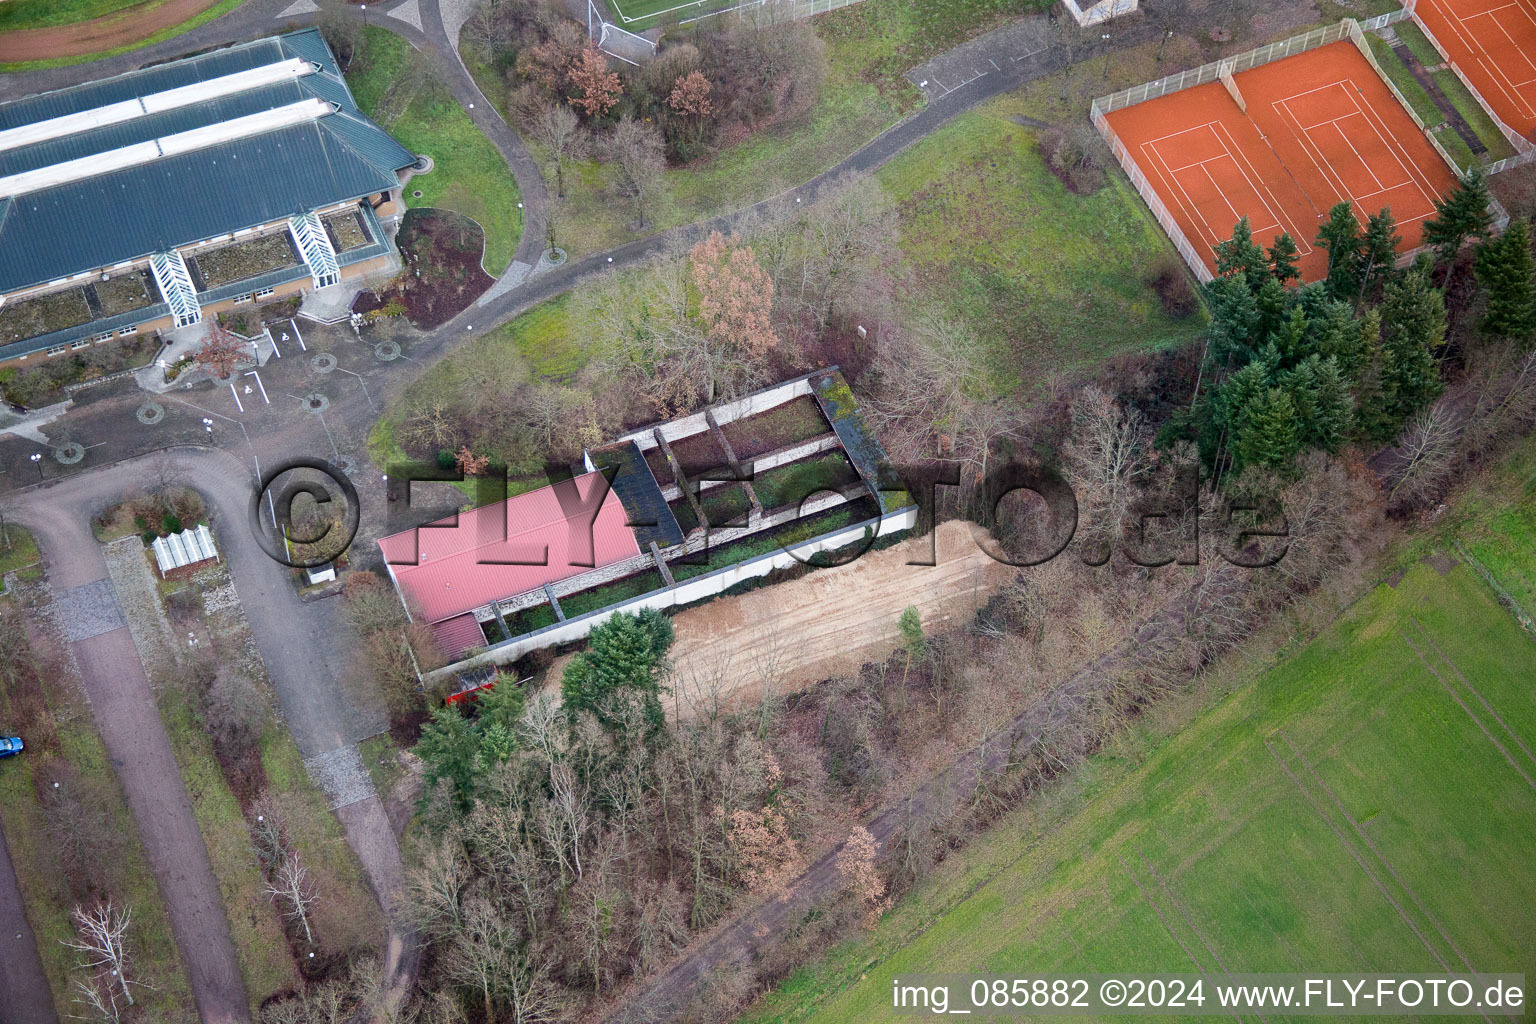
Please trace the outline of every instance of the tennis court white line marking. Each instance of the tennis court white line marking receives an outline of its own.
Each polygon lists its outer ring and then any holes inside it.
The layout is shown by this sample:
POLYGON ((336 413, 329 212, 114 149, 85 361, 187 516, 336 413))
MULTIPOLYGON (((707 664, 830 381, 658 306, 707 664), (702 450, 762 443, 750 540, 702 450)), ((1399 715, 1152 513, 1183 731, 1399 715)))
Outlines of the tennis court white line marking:
POLYGON ((1307 158, 1321 175, 1325 185, 1334 191, 1336 200, 1343 201, 1349 194, 1342 181, 1332 174, 1331 165, 1320 159, 1321 155, 1320 151, 1314 154, 1315 145, 1288 106, 1289 98, 1276 101, 1272 104, 1279 120, 1289 128, 1307 158))
MULTIPOLYGON (((1199 213, 1199 207, 1188 194, 1187 189, 1167 167, 1166 161, 1155 147, 1148 150, 1149 154, 1162 168, 1160 174, 1170 185, 1169 194, 1174 196, 1191 223, 1199 226, 1210 239, 1208 244, 1214 245, 1221 240, 1212 227, 1208 218, 1199 213)), ((1142 144, 1145 150, 1151 144, 1142 144)))
POLYGON ((1356 95, 1351 97, 1364 120, 1370 124, 1380 140, 1398 163, 1400 170, 1407 176, 1407 182, 1391 188, 1400 188, 1409 183, 1413 184, 1418 190, 1428 206, 1433 209, 1433 188, 1426 189, 1427 178, 1421 180, 1419 175, 1415 173, 1416 165, 1404 146, 1386 126, 1382 116, 1372 108, 1362 107, 1356 95))
POLYGON ((1536 116, 1536 108, 1519 90, 1536 79, 1516 84, 1513 79, 1480 41, 1478 35, 1469 25, 1475 19, 1488 17, 1510 42, 1516 54, 1522 54, 1521 46, 1509 33, 1503 22, 1494 15, 1508 7, 1515 7, 1536 25, 1536 19, 1519 4, 1508 4, 1476 13, 1466 18, 1447 9, 1448 22, 1472 56, 1483 68, 1495 85, 1517 108, 1525 111, 1528 116, 1536 116))
MULTIPOLYGON (((1199 213, 1199 207, 1188 194, 1187 190, 1172 172, 1168 170, 1166 161, 1153 142, 1141 144, 1145 154, 1155 160, 1154 169, 1169 187, 1168 192, 1180 206, 1190 223, 1199 226, 1209 238, 1207 244, 1215 246, 1221 239, 1213 229, 1208 218, 1199 213)), ((1211 123, 1198 126, 1172 134, 1182 135, 1200 128, 1211 128, 1211 123)))
MULTIPOLYGON (((1242 149, 1231 136, 1230 130, 1224 123, 1216 122, 1216 126, 1226 135, 1224 145, 1234 156, 1234 162, 1244 174, 1250 185, 1257 194, 1260 190, 1258 185, 1265 181, 1242 149)), ((1274 208, 1270 212, 1276 219, 1276 225, 1290 235, 1299 248, 1299 254, 1303 256, 1310 254, 1312 250, 1310 244, 1301 236, 1295 224, 1286 217, 1285 208, 1268 184, 1264 184, 1263 190, 1274 203, 1274 208)))
POLYGON ((1212 224, 1209 218, 1199 212, 1199 205, 1195 203, 1173 169, 1168 168, 1167 160, 1156 146, 1157 142, 1203 128, 1210 130, 1212 138, 1222 146, 1224 153, 1198 163, 1233 216, 1235 224, 1240 215, 1225 191, 1214 179, 1205 164, 1225 156, 1242 175, 1272 222, 1260 228, 1254 228, 1250 222, 1250 229, 1256 234, 1284 227, 1275 210, 1270 207, 1263 194, 1233 153, 1233 147, 1215 130, 1218 126, 1225 130, 1219 121, 1212 121, 1142 144, 1167 172, 1164 176, 1185 198, 1180 204, 1192 223, 1201 224, 1215 245, 1226 239, 1212 224))

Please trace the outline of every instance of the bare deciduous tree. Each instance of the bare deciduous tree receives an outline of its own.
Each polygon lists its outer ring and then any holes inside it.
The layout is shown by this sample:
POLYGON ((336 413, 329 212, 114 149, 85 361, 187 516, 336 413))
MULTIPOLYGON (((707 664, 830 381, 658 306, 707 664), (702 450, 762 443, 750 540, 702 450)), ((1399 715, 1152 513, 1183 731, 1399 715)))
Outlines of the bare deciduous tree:
POLYGON ((613 128, 605 142, 606 156, 616 167, 615 189, 620 197, 630 204, 637 220, 644 224, 662 186, 662 172, 664 168, 664 150, 662 137, 655 127, 625 116, 613 128))
POLYGON ((308 872, 296 852, 288 851, 272 869, 265 891, 275 902, 284 916, 299 923, 303 929, 307 943, 314 944, 310 924, 310 908, 319 898, 308 872))
POLYGON ((568 104, 546 104, 529 121, 530 132, 535 141, 544 146, 555 167, 557 180, 556 196, 563 199, 566 194, 563 176, 564 163, 577 147, 584 134, 575 111, 568 104))
POLYGON ((1396 479, 1388 496, 1388 501, 1417 502, 1430 494, 1449 472, 1456 452, 1456 443, 1461 431, 1461 421, 1446 401, 1442 400, 1415 416, 1399 440, 1398 448, 1402 461, 1395 475, 1396 479))
POLYGON ((83 1000, 106 1019, 117 1020, 121 1013, 118 997, 129 1007, 134 1005, 131 988, 139 984, 129 978, 130 962, 125 940, 132 916, 131 908, 117 909, 109 900, 86 909, 76 905, 71 915, 76 934, 76 941, 62 943, 80 954, 81 967, 92 972, 90 979, 80 979, 77 986, 83 1000))

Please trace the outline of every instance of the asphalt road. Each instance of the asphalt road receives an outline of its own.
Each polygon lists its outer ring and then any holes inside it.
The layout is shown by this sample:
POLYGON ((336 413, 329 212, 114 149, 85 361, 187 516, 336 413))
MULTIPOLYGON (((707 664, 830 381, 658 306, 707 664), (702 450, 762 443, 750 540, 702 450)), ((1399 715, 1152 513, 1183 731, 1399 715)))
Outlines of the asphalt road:
POLYGON ((32 930, 25 916, 22 898, 3 833, 0 833, 0 1024, 56 1024, 57 1017, 32 930))

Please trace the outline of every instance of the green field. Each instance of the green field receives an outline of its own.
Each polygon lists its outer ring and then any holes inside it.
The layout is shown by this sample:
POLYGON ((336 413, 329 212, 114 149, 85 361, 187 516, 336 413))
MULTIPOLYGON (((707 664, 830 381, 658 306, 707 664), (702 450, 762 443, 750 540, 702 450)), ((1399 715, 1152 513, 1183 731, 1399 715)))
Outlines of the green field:
POLYGON ((1203 314, 1172 320, 1143 279, 1160 256, 1172 257, 1173 249, 1127 181, 1116 172, 1092 195, 1074 195, 1052 173, 1036 146, 1036 132, 1011 121, 1020 101, 1012 94, 992 100, 959 117, 890 162, 875 175, 898 206, 911 295, 915 300, 938 304, 975 325, 988 343, 999 393, 1009 392, 1046 371, 1090 365, 1124 351, 1164 347, 1191 341, 1204 326, 1203 314))
MULTIPOLYGON (((430 173, 413 178, 405 191, 405 206, 449 209, 475 220, 485 230, 484 270, 495 278, 509 266, 521 236, 522 219, 516 182, 498 150, 470 119, 440 81, 429 70, 425 84, 400 115, 381 125, 411 151, 430 155, 436 164, 430 173)), ((368 28, 362 55, 347 72, 347 81, 361 110, 374 117, 391 80, 413 59, 412 48, 404 39, 382 29, 368 28)))
POLYGON ((743 0, 607 0, 607 6, 616 17, 615 23, 630 31, 641 32, 655 25, 667 15, 672 15, 680 22, 689 21, 714 13, 729 10, 743 4, 743 0))
POLYGON ((904 972, 1281 971, 1472 971, 1536 973, 1536 829, 1536 701, 1531 641, 1470 568, 1453 561, 1436 568, 1418 561, 1393 585, 1380 584, 1305 648, 1256 677, 1160 745, 1136 768, 1103 754, 1068 783, 1067 813, 1033 807, 1005 822, 908 897, 867 936, 842 945, 759 1002, 746 1021, 842 1021, 883 1019, 892 977, 904 972))

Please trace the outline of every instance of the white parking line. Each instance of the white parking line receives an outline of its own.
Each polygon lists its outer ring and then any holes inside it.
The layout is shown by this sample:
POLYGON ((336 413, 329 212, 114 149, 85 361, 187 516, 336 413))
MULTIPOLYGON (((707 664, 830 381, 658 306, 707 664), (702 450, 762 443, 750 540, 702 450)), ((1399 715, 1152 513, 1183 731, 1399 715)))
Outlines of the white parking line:
POLYGON ((290 324, 301 348, 301 350, 307 352, 307 348, 297 327, 296 320, 290 318, 290 324))
POLYGON ((243 413, 244 409, 234 385, 233 381, 229 381, 229 385, 230 389, 239 410, 243 413))
POLYGON ((256 378, 256 382, 265 403, 270 405, 270 400, 268 397, 257 371, 253 370, 246 373, 247 376, 252 376, 256 378))
MULTIPOLYGON (((268 335, 272 342, 275 355, 279 358, 281 358, 281 353, 277 345, 277 338, 269 332, 268 335)), ((288 334, 284 331, 281 336, 284 341, 288 341, 288 334)))

